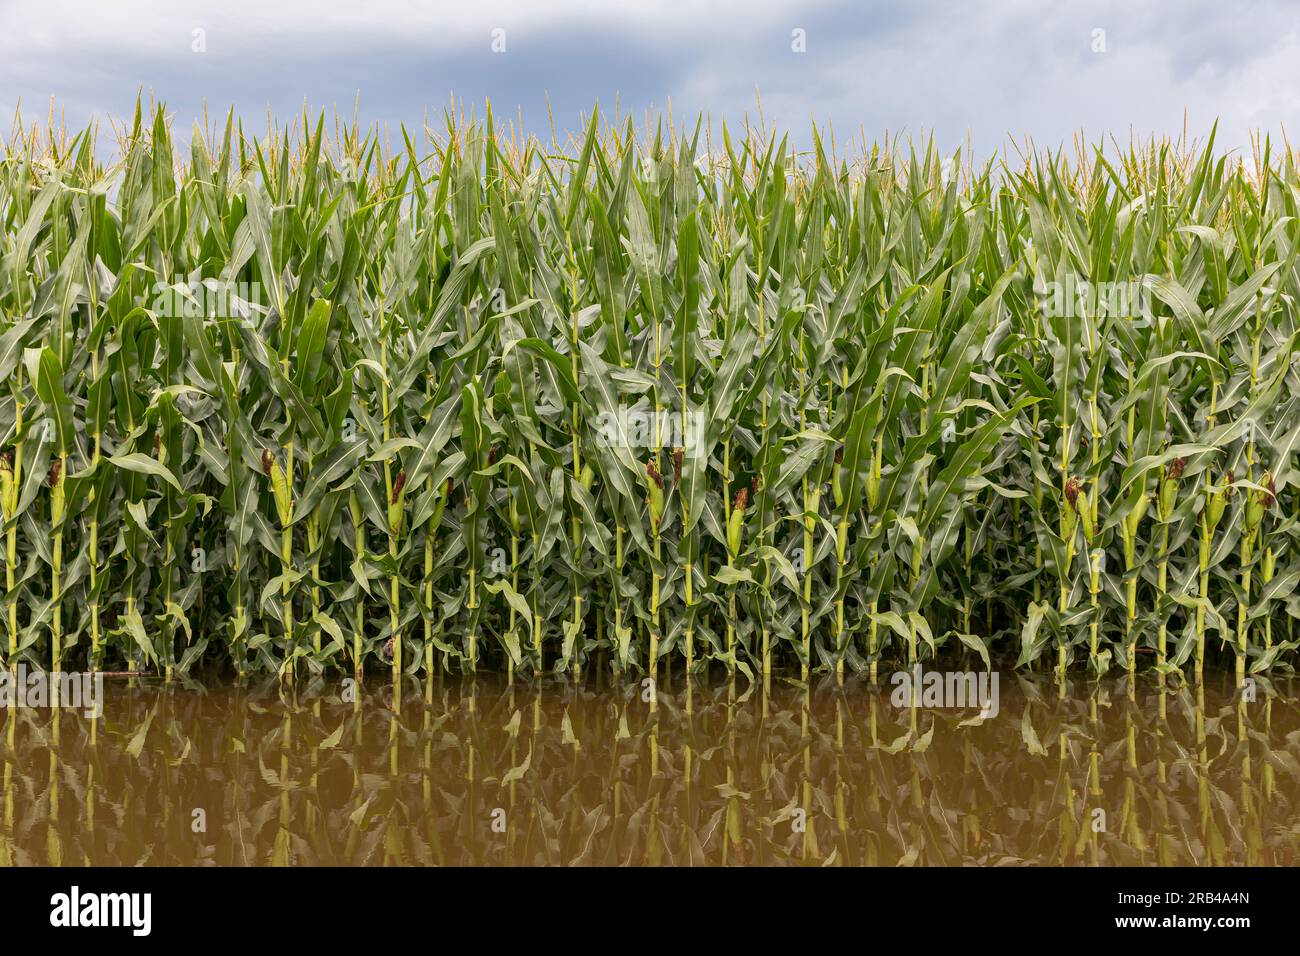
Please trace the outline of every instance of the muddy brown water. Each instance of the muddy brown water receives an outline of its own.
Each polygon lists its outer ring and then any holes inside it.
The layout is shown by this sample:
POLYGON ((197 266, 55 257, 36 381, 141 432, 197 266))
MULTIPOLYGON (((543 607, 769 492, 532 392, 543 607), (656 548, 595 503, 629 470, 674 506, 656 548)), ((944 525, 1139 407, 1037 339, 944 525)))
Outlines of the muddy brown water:
POLYGON ((1067 686, 1001 673, 998 714, 895 705, 889 684, 794 682, 662 681, 653 696, 645 683, 435 679, 394 689, 372 678, 355 694, 346 682, 201 686, 121 678, 106 680, 101 717, 66 709, 1 709, 4 788, 0 864, 364 865, 395 864, 542 865, 553 864, 1296 865, 1300 857, 1300 681, 1260 682, 1244 697, 1224 680, 1163 688, 1151 681, 1072 682, 1067 686))

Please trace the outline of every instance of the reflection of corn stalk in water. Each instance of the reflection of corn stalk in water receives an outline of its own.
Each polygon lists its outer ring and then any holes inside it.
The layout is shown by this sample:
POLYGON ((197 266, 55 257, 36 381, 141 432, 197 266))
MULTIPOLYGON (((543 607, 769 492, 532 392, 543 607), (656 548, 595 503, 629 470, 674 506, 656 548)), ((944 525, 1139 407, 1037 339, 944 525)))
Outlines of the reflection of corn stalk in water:
POLYGON ((1234 699, 1215 683, 1173 690, 1100 680, 1083 697, 1060 700, 1043 685, 1005 694, 1003 720, 891 704, 883 694, 864 701, 859 686, 779 686, 766 701, 760 689, 736 698, 726 683, 693 682, 694 714, 683 711, 684 686, 652 712, 639 694, 599 692, 469 684, 434 678, 399 695, 387 691, 347 702, 301 680, 280 699, 272 686, 165 702, 157 688, 112 688, 91 762, 81 758, 95 723, 77 711, 51 712, 17 709, 6 737, 7 796, 0 852, 15 862, 277 863, 723 863, 982 864, 1015 860, 1060 864, 1295 864, 1300 859, 1286 829, 1300 798, 1293 781, 1268 769, 1291 758, 1300 712, 1288 698, 1234 699), (964 808, 952 841, 937 836, 931 816, 935 803, 964 808), (194 806, 206 807, 207 835, 191 832, 194 806), (93 822, 67 801, 92 794, 93 822), (218 736, 194 733, 199 723, 225 728, 218 736), (503 810, 504 830, 491 830, 493 808, 503 810), (1223 747, 1236 748, 1233 760, 1210 760, 1223 747))

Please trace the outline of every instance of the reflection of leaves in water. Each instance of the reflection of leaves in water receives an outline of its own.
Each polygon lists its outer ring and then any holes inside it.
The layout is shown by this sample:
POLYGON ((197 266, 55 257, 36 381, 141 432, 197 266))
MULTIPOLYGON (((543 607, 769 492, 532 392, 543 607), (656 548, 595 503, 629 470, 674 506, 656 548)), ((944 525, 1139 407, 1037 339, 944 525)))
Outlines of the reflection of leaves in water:
POLYGON ((1240 704, 1219 688, 1165 690, 1119 684, 1078 685, 1064 696, 1022 680, 1005 689, 999 717, 972 722, 973 710, 900 710, 864 686, 778 686, 768 693, 697 683, 687 709, 684 688, 661 685, 654 713, 640 700, 639 685, 599 689, 558 683, 507 686, 490 681, 406 686, 399 702, 375 692, 352 704, 305 688, 297 698, 280 696, 274 684, 213 690, 111 683, 103 717, 94 722, 77 711, 7 711, 3 750, 7 791, 0 864, 360 865, 371 864, 567 865, 860 864, 898 865, 1115 864, 1296 864, 1300 786, 1300 708, 1278 682, 1256 703, 1240 704), (207 833, 192 832, 195 808, 206 811, 207 833))

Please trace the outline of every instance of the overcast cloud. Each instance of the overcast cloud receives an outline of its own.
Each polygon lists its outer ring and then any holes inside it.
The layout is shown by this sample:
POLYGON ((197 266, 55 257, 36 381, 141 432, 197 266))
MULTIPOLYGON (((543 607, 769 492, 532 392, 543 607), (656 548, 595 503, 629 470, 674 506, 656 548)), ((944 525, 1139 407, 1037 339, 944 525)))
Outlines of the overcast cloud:
POLYGON ((671 106, 676 119, 705 110, 717 121, 756 117, 756 87, 768 121, 805 135, 810 119, 833 122, 838 135, 935 132, 946 148, 971 140, 981 156, 1025 136, 1055 147, 1075 134, 1180 133, 1186 108, 1189 130, 1201 136, 1218 117, 1223 144, 1246 149, 1251 129, 1300 131, 1300 5, 1279 0, 1228 3, 1223 0, 868 0, 652 2, 355 0, 231 0, 214 4, 153 0, 0 0, 0 107, 5 127, 19 100, 28 118, 46 113, 51 97, 72 125, 97 117, 129 115, 138 89, 162 100, 185 128, 208 106, 218 113, 231 105, 256 125, 268 112, 288 118, 304 105, 351 113, 358 96, 363 120, 418 125, 428 113, 435 122, 453 94, 479 112, 489 96, 499 117, 521 114, 530 130, 546 131, 548 93, 562 135, 595 103, 639 116, 671 106))

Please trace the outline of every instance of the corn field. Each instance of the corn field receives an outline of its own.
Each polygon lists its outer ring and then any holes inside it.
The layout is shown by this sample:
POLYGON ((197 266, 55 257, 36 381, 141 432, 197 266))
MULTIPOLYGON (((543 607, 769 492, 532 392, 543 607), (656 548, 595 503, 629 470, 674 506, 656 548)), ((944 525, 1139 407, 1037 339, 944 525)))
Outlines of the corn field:
POLYGON ((860 145, 847 157, 815 129, 808 152, 756 129, 654 128, 593 117, 567 147, 448 113, 442 126, 396 137, 317 118, 251 138, 233 116, 178 143, 162 111, 139 110, 109 149, 91 132, 20 128, 0 160, 0 425, 5 574, 0 651, 7 666, 146 670, 174 677, 207 665, 281 674, 497 670, 523 675, 599 666, 653 677, 665 669, 858 673, 952 654, 1059 672, 1235 670, 1238 679, 1295 664, 1300 377, 1296 371, 1300 178, 1293 153, 1263 143, 1247 160, 1179 141, 976 163, 925 144, 860 145))

